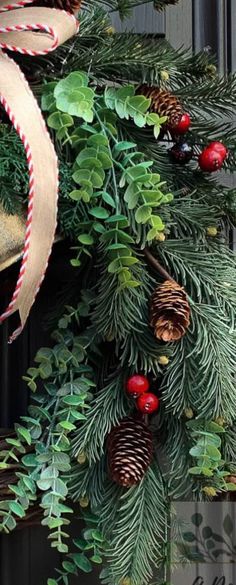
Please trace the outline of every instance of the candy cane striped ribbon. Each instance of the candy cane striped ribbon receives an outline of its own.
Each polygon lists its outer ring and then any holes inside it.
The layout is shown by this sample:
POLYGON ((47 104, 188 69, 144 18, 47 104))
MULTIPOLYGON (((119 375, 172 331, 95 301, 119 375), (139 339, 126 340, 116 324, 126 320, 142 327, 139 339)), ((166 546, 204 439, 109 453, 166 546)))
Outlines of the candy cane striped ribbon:
MULTIPOLYGON (((0 50, 0 100, 24 146, 27 160, 29 175, 29 188, 28 213, 26 225, 25 242, 21 266, 14 294, 7 308, 0 317, 0 323, 15 312, 19 311, 20 325, 11 337, 10 342, 14 340, 22 330, 42 281, 45 273, 54 238, 56 226, 58 183, 57 157, 40 110, 27 81, 16 63, 0 50)), ((0 48, 31 56, 47 54, 75 34, 78 29, 78 23, 73 15, 56 9, 34 7, 17 9, 30 2, 26 0, 6 5, 5 0, 0 0, 0 48)))

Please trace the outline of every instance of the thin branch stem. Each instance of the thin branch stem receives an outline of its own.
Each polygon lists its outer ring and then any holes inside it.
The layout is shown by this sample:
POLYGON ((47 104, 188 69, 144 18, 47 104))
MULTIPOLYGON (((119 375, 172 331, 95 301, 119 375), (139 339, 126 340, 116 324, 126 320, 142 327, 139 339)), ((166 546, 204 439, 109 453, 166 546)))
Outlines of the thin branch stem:
POLYGON ((148 263, 157 271, 158 271, 161 276, 163 276, 164 279, 169 280, 173 282, 175 282, 175 281, 171 276, 159 262, 152 254, 149 249, 150 248, 145 247, 144 250, 144 254, 146 257, 148 263))

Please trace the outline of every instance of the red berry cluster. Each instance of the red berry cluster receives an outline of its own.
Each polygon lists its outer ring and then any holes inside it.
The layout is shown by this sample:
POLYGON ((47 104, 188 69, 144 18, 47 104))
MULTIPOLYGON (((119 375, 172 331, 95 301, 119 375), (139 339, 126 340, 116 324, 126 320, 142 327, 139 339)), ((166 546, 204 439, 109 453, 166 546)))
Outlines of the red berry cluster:
POLYGON ((208 172, 214 172, 221 169, 226 158, 228 153, 227 149, 224 144, 220 142, 214 141, 209 144, 201 153, 198 160, 201 170, 208 172))
MULTIPOLYGON (((191 119, 189 113, 184 113, 176 126, 172 127, 170 131, 173 137, 177 142, 169 151, 170 154, 173 161, 183 164, 190 161, 193 155, 193 150, 188 144, 181 139, 177 139, 177 137, 186 134, 190 127, 191 123, 191 119)), ((227 148, 225 146, 222 142, 213 141, 201 152, 198 158, 198 162, 201 169, 206 172, 214 172, 221 169, 228 154, 227 148)))
POLYGON ((188 131, 191 124, 191 120, 190 116, 186 111, 182 116, 178 123, 174 126, 172 126, 169 130, 172 136, 173 141, 176 141, 170 150, 169 148, 169 153, 173 163, 185 164, 189 162, 192 158, 193 154, 193 149, 188 144, 183 137, 188 131))
POLYGON ((150 385, 149 381, 145 375, 135 374, 128 378, 126 385, 126 392, 131 396, 136 399, 136 406, 139 411, 145 414, 149 414, 157 410, 159 406, 159 399, 152 392, 148 392, 150 385))

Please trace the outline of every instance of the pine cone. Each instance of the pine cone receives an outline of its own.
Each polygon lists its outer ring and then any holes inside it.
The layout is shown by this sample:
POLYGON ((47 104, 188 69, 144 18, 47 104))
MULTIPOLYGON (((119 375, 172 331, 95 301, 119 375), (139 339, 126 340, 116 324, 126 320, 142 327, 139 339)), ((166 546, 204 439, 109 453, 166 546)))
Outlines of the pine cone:
POLYGON ((55 8, 59 9, 64 10, 71 13, 76 13, 80 8, 81 4, 81 0, 39 0, 37 3, 38 6, 42 6, 50 8, 55 8))
POLYGON ((190 323, 190 309, 185 290, 175 282, 167 279, 165 282, 156 288, 152 296, 150 315, 150 325, 154 328, 156 337, 161 340, 166 342, 179 340, 185 333, 190 323))
POLYGON ((111 478, 118 484, 124 487, 130 487, 139 483, 143 477, 152 459, 153 449, 152 435, 143 421, 127 417, 121 421, 119 425, 114 428, 111 432, 108 439, 108 462, 111 478))
POLYGON ((150 112, 153 112, 159 114, 159 116, 167 116, 167 124, 169 129, 174 128, 179 122, 183 114, 183 110, 181 105, 177 97, 173 95, 168 91, 154 86, 143 84, 137 88, 136 93, 138 95, 142 95, 146 97, 151 99, 150 112))

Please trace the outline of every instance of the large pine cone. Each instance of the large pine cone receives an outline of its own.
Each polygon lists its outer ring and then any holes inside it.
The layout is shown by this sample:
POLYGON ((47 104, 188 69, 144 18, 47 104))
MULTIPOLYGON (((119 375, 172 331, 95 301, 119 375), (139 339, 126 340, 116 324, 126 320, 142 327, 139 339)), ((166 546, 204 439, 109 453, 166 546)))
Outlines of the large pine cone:
POLYGON ((146 97, 151 99, 150 112, 156 113, 160 116, 167 116, 167 124, 169 129, 174 128, 179 122, 183 114, 182 106, 177 97, 172 94, 168 91, 154 86, 144 85, 139 86, 136 92, 137 95, 142 95, 146 97))
POLYGON ((124 487, 130 487, 139 483, 143 477, 151 461, 153 452, 153 446, 152 435, 145 423, 140 420, 127 417, 121 421, 119 425, 114 428, 111 432, 108 439, 108 462, 110 474, 114 482, 124 487))
POLYGON ((150 325, 154 328, 156 337, 161 340, 166 342, 179 340, 185 333, 190 323, 190 309, 185 290, 174 281, 166 280, 163 284, 159 285, 155 290, 152 296, 150 315, 150 325))

